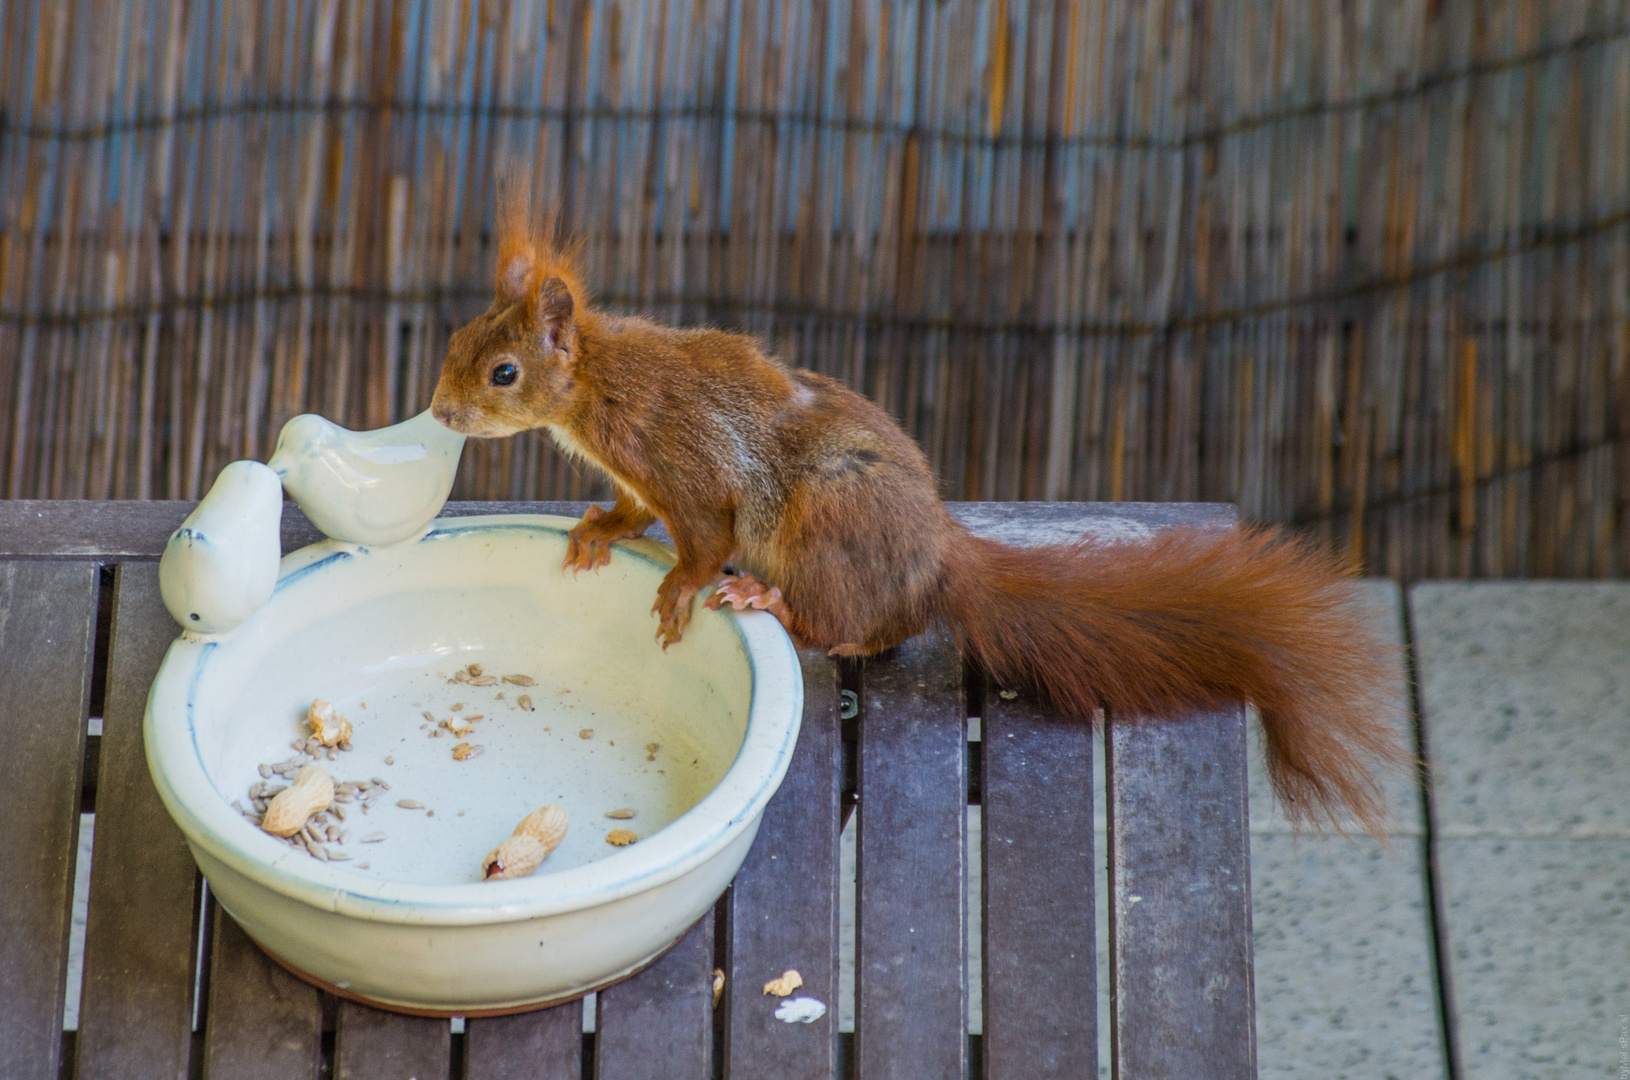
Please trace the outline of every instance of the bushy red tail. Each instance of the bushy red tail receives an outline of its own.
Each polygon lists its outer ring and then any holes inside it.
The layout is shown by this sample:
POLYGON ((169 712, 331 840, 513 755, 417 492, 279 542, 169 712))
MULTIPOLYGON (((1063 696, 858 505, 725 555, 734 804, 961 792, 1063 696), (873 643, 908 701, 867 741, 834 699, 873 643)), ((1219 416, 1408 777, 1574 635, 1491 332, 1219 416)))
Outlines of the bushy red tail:
POLYGON ((1269 776, 1291 821, 1338 826, 1342 806, 1379 837, 1386 821, 1382 794, 1365 761, 1394 766, 1411 760, 1382 718, 1393 703, 1390 658, 1364 619, 1354 582, 1329 557, 1274 530, 1238 527, 1221 532, 1170 531, 1148 540, 1015 548, 969 535, 958 544, 947 566, 945 616, 958 640, 999 684, 1036 686, 1065 714, 1089 718, 1099 707, 1119 715, 1159 715, 1185 707, 1210 707, 1248 701, 1258 709, 1264 729, 1269 776))

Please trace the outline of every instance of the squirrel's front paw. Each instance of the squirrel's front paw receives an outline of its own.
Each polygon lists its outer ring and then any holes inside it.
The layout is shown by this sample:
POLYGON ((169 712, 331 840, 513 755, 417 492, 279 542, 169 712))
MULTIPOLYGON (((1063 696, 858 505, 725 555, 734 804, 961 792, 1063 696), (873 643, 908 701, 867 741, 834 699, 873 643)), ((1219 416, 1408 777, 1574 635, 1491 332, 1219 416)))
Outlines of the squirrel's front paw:
POLYGON ((592 571, 610 564, 612 545, 615 541, 640 536, 644 529, 635 530, 616 520, 606 521, 610 516, 602 507, 591 504, 578 524, 568 532, 568 549, 562 565, 563 570, 570 569, 575 573, 586 570, 592 571))
POLYGON ((672 591, 661 590, 652 611, 659 615, 659 627, 655 636, 665 650, 671 645, 681 640, 684 630, 690 619, 692 603, 697 592, 696 588, 683 588, 672 591))

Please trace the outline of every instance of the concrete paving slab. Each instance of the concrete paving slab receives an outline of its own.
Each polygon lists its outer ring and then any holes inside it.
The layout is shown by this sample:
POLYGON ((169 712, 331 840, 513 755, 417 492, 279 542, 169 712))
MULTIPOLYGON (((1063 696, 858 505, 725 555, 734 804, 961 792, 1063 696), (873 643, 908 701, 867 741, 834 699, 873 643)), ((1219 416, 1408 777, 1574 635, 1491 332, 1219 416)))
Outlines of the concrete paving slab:
POLYGON ((1419 837, 1396 837, 1390 850, 1372 838, 1300 837, 1252 831, 1252 882, 1259 1073, 1260 1077, 1425 1080, 1446 1075, 1419 837))
POLYGON ((1580 1080, 1622 1077, 1620 1037, 1630 1038, 1630 842, 1619 840, 1518 840, 1472 838, 1444 840, 1439 847, 1440 874, 1446 898, 1451 973, 1463 1076, 1468 1080, 1580 1080))
POLYGON ((1412 622, 1419 656, 1423 718, 1433 764, 1438 828, 1436 860, 1442 892, 1454 1017, 1465 1080, 1623 1076, 1620 1038, 1630 1039, 1630 802, 1622 794, 1630 766, 1630 584, 1541 582, 1421 585, 1409 593, 1412 622))
MULTIPOLYGON (((1426 895, 1418 776, 1400 770, 1382 778, 1390 815, 1390 848, 1348 826, 1351 837, 1311 834, 1294 836, 1272 794, 1262 762, 1260 727, 1253 724, 1254 755, 1250 772, 1252 878, 1259 1072, 1262 1077, 1396 1078, 1410 1080, 1443 1077, 1445 1068, 1426 895)), ((1414 738, 1405 689, 1402 598, 1398 586, 1387 580, 1364 581, 1365 597, 1384 639, 1399 649, 1391 693, 1398 708, 1389 719, 1403 746, 1413 749, 1414 738)))
POLYGON ((1410 592, 1411 611, 1420 660, 1421 688, 1436 779, 1438 827, 1446 838, 1490 831, 1513 835, 1630 836, 1630 798, 1625 797, 1626 778, 1630 776, 1630 583, 1527 582, 1419 585, 1410 592))

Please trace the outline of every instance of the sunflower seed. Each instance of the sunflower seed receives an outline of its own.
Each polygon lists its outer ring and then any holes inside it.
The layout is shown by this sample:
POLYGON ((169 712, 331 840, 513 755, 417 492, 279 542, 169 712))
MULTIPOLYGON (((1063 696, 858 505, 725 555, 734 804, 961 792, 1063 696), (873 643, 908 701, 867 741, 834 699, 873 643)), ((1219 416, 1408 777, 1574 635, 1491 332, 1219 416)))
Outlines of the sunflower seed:
POLYGON ((525 687, 531 687, 536 685, 536 681, 529 676, 517 674, 503 676, 503 682, 525 687))
POLYGON ((331 861, 350 861, 353 856, 340 852, 328 851, 325 856, 331 861))
POLYGON ((375 832, 361 838, 359 842, 364 843, 376 843, 381 841, 386 838, 386 834, 382 832, 375 832))
POLYGON ((396 805, 402 808, 409 809, 423 809, 425 805, 414 800, 406 799, 398 800, 396 805))
POLYGON ((269 765, 263 763, 258 766, 259 773, 262 778, 269 778, 272 772, 272 771, 269 765))

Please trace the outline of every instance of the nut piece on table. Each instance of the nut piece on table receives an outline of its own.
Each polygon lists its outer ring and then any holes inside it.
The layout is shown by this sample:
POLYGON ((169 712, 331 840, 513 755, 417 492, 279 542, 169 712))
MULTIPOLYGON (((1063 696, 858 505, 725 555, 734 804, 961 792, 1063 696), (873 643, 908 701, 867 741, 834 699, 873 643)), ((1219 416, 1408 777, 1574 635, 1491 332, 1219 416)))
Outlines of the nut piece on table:
POLYGON ((531 875, 566 836, 568 825, 567 814, 561 806, 550 804, 533 811, 517 825, 512 836, 497 847, 483 861, 483 880, 500 880, 524 877, 531 875))
POLYGON ((618 847, 630 845, 638 840, 637 835, 630 830, 618 828, 610 831, 605 838, 607 843, 618 847))
POLYGON ((308 711, 307 722, 311 728, 314 736, 323 746, 332 748, 344 743, 349 743, 353 733, 352 724, 342 715, 338 714, 333 705, 321 699, 314 699, 308 711))
POLYGON ((764 984, 763 991, 764 995, 774 995, 780 997, 787 997, 804 984, 801 975, 797 970, 788 969, 778 978, 764 984))
POLYGON ((278 793, 270 802, 261 824, 264 831, 280 837, 292 836, 301 830, 310 816, 331 806, 334 795, 334 781, 319 765, 307 764, 298 771, 290 787, 278 793))
POLYGON ((627 820, 636 817, 636 811, 628 807, 623 807, 606 812, 605 817, 617 820, 627 820))
POLYGON ((523 674, 512 674, 503 676, 503 682, 511 684, 526 687, 531 687, 536 685, 536 681, 530 677, 523 674))

